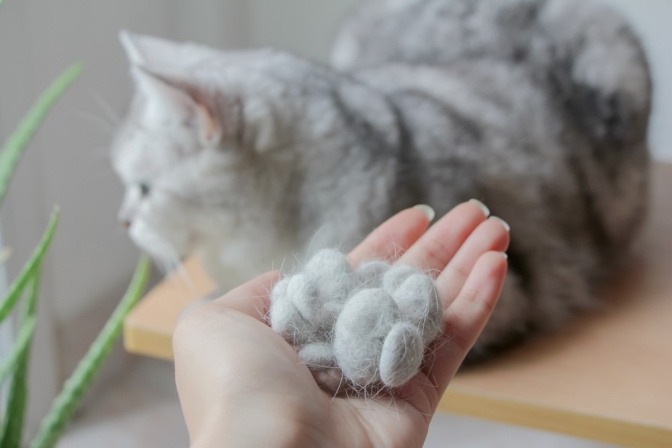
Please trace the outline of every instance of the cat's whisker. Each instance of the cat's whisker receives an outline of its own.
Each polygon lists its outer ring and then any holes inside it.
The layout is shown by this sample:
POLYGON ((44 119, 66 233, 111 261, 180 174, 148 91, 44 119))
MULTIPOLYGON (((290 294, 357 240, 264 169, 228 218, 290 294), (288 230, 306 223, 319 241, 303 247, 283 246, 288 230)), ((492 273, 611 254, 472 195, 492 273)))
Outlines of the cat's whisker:
POLYGON ((171 271, 170 272, 170 267, 167 263, 163 258, 153 257, 152 257, 156 265, 157 265, 161 272, 164 277, 168 275, 171 271))
POLYGON ((192 293, 196 293, 197 291, 196 285, 186 269, 183 262, 182 263, 181 258, 172 246, 166 244, 165 251, 167 252, 163 260, 169 272, 173 272, 177 274, 179 278, 183 281, 185 285, 192 293))
POLYGON ((92 113, 87 111, 81 110, 76 110, 75 113, 82 119, 87 121, 91 124, 95 126, 100 130, 104 132, 108 135, 113 135, 117 127, 117 125, 109 122, 103 118, 99 117, 92 113))
POLYGON ((184 264, 177 260, 174 265, 175 271, 179 276, 185 283, 188 288, 192 292, 196 292, 197 289, 193 280, 184 266, 184 264))
POLYGON ((109 123, 115 127, 121 123, 122 119, 119 113, 116 112, 109 103, 110 102, 106 101, 102 95, 95 91, 91 91, 91 96, 94 101, 101 110, 107 117, 109 123))

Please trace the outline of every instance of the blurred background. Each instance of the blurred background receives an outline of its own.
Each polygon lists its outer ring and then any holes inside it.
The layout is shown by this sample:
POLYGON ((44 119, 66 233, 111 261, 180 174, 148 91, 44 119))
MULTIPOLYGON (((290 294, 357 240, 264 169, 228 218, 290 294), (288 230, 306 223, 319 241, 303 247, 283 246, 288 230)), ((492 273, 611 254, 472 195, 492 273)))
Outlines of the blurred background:
MULTIPOLYGON (((44 87, 74 61, 84 63, 85 73, 58 104, 29 149, 14 180, 0 219, 0 241, 14 250, 6 265, 0 265, 0 291, 13 278, 41 235, 53 205, 61 206, 61 224, 45 267, 36 344, 33 350, 29 426, 33 431, 61 385, 100 328, 128 284, 138 254, 115 219, 123 192, 109 165, 107 150, 112 132, 132 93, 126 61, 116 36, 121 29, 226 48, 273 46, 326 62, 330 44, 341 20, 359 0, 202 0, 191 2, 172 0, 115 1, 85 0, 5 0, 0 10, 0 138, 5 139, 44 87)), ((110 438, 110 446, 185 446, 187 442, 174 391, 171 364, 127 357, 120 349, 115 352, 62 446, 100 446, 101 435, 110 438)), ((654 115, 651 130, 651 144, 655 159, 672 161, 672 27, 672 3, 668 0, 604 0, 625 13, 640 34, 652 64, 655 89, 654 115)), ((498 440, 498 446, 522 446, 562 446, 603 446, 567 438, 443 416, 434 424, 427 446, 440 446, 444 437, 461 442, 460 446, 488 446, 487 440, 498 440)), ((6 327, 0 330, 0 353, 10 334, 6 327)))

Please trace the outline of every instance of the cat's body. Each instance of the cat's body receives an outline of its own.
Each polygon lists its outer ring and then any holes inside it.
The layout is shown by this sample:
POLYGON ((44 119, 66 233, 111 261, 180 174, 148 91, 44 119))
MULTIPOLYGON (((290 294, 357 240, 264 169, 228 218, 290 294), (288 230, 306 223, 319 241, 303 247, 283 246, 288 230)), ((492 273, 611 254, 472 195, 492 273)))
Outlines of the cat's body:
POLYGON ((650 83, 644 54, 628 27, 612 12, 586 1, 548 0, 370 0, 346 23, 334 50, 335 69, 272 50, 228 53, 140 37, 124 38, 139 92, 114 145, 114 164, 128 188, 121 214, 135 242, 163 261, 200 251, 214 276, 233 268, 247 275, 280 263, 283 256, 337 244, 346 250, 394 212, 419 203, 430 204, 440 215, 468 198, 479 198, 511 225, 510 271, 500 302, 478 344, 478 354, 535 329, 555 327, 572 310, 588 305, 595 282, 611 270, 636 233, 645 212, 648 158, 646 136, 650 104, 650 83))

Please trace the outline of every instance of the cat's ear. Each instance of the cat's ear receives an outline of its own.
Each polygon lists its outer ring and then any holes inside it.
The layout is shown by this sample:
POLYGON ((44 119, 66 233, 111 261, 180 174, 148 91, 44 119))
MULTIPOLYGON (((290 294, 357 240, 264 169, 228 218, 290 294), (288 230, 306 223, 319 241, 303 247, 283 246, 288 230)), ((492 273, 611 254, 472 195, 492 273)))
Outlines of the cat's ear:
POLYGON ((139 65, 145 63, 142 53, 138 44, 137 40, 134 35, 126 30, 121 30, 119 34, 119 39, 122 46, 131 65, 139 65))
POLYGON ((201 61, 218 55, 217 51, 203 46, 187 42, 177 42, 167 39, 133 33, 123 29, 119 34, 119 39, 131 66, 139 65, 151 68, 178 70, 192 67, 201 61))
POLYGON ((195 83, 182 80, 175 76, 155 73, 143 66, 132 66, 131 72, 136 84, 137 89, 147 101, 146 106, 146 112, 150 120, 164 121, 169 120, 185 122, 194 127, 203 146, 215 147, 221 142, 224 131, 217 106, 203 89, 195 83))
POLYGON ((182 44, 177 43, 166 39, 132 33, 126 30, 122 30, 119 34, 119 39, 131 66, 143 66, 150 67, 159 66, 170 67, 175 66, 176 62, 184 63, 182 44))

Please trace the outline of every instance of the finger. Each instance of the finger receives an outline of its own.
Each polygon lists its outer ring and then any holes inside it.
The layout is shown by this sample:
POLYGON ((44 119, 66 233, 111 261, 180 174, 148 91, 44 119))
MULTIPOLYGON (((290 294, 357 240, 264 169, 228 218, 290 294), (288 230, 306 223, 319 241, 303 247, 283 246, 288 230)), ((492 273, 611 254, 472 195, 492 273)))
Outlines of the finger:
POLYGON ((444 333, 436 341, 432 358, 423 369, 430 380, 426 386, 428 396, 437 396, 435 406, 464 358, 475 342, 482 331, 496 304, 502 289, 507 269, 507 264, 505 254, 498 252, 487 252, 478 258, 462 289, 451 305, 444 312, 444 333))
POLYGON ((221 297, 213 301, 210 305, 219 307, 223 307, 243 313, 262 321, 266 318, 270 305, 269 295, 274 284, 278 281, 281 276, 280 271, 271 271, 260 275, 249 281, 237 287, 221 297))
POLYGON ((440 273, 469 236, 487 217, 489 212, 485 206, 477 201, 471 200, 455 207, 435 224, 400 258, 399 262, 409 264, 429 272, 440 273))
POLYGON ((444 309, 449 305, 462 289, 469 275, 479 258, 485 253, 490 251, 503 252, 507 249, 510 241, 509 226, 502 219, 495 217, 490 217, 479 225, 468 237, 449 262, 445 269, 441 272, 436 281, 436 285, 443 302, 444 309))
POLYGON ((406 251, 426 231, 433 216, 433 211, 420 207, 414 207, 399 212, 379 226, 354 249, 348 254, 348 259, 352 265, 356 266, 364 261, 375 259, 393 261, 406 251))

